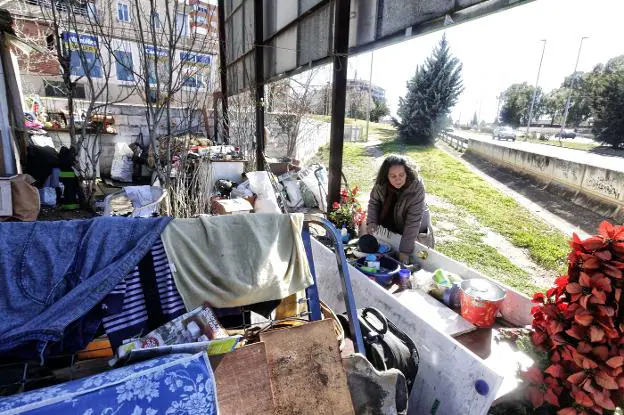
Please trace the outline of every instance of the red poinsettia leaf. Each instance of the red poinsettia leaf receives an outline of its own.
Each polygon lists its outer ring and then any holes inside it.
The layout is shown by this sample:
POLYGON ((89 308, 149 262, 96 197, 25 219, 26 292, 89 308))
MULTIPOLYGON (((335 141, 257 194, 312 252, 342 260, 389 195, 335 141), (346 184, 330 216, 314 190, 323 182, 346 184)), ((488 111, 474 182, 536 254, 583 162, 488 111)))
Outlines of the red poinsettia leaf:
POLYGON ((555 406, 558 407, 560 406, 558 399, 558 398, 551 389, 547 389, 545 394, 544 395, 543 400, 555 406))
POLYGON ((534 331, 531 335, 531 339, 533 344, 537 346, 543 344, 546 339, 546 335, 541 331, 534 331))
POLYGON ((602 361, 606 360, 608 356, 608 348, 605 346, 596 346, 598 347, 594 347, 592 353, 596 356, 602 361))
POLYGON ((594 403, 587 393, 586 393, 581 390, 577 390, 572 392, 572 395, 575 400, 576 403, 580 405, 585 407, 590 408, 594 406, 594 403))
POLYGON ((532 307, 530 311, 531 315, 535 315, 541 308, 543 306, 539 305, 536 305, 532 307))
POLYGON ((588 307, 588 301, 590 298, 590 296, 585 295, 580 297, 579 304, 585 309, 589 308, 588 307))
POLYGON ((606 244, 605 243, 604 238, 603 238, 599 236, 593 236, 591 237, 586 239, 581 242, 582 247, 587 251, 589 252, 593 252, 600 249, 604 248, 606 244))
POLYGON ((598 228, 599 235, 603 237, 604 238, 612 238, 615 232, 614 226, 606 220, 601 222, 598 228))
POLYGON ((536 303, 543 304, 545 299, 544 293, 538 292, 536 293, 535 293, 531 301, 536 303))
POLYGON ((566 291, 571 294, 578 294, 582 292, 582 287, 580 284, 576 283, 571 283, 566 286, 566 291))
POLYGON ((556 320, 552 320, 548 322, 547 326, 547 330, 548 334, 552 336, 562 331, 563 331, 564 327, 563 323, 560 321, 556 320))
POLYGON ((554 378, 561 379, 563 379, 565 375, 565 371, 563 367, 562 366, 558 364, 554 364, 554 365, 549 366, 544 372, 550 375, 554 378))
POLYGON ((572 407, 568 407, 560 410, 557 413, 557 415, 578 415, 578 413, 576 409, 572 407))
POLYGON ((619 377, 617 380, 618 385, 620 389, 624 389, 624 375, 623 377, 619 377))
POLYGON ((607 410, 611 410, 612 411, 616 409, 615 405, 611 399, 608 393, 594 393, 596 394, 592 395, 594 400, 596 404, 597 405, 607 410))
POLYGON ((590 328, 590 341, 593 343, 601 342, 604 339, 605 333, 603 329, 593 324, 590 328))
POLYGON ((576 339, 581 340, 585 337, 586 333, 586 329, 582 327, 577 325, 573 325, 570 329, 566 330, 566 334, 576 339))
POLYGON ((622 277, 622 270, 613 265, 610 264, 606 262, 602 264, 603 268, 605 274, 613 278, 617 279, 621 279, 622 277))
POLYGON ((608 250, 599 250, 601 251, 596 251, 594 254, 595 256, 604 261, 610 261, 612 258, 612 253, 608 250))
POLYGON ((534 384, 540 385, 544 382, 544 378, 542 373, 540 369, 535 367, 530 367, 532 368, 527 369, 527 371, 522 374, 522 377, 531 383, 534 384))
POLYGON ((598 367, 597 363, 591 359, 587 358, 584 357, 583 359, 582 368, 586 370, 594 369, 598 367))
POLYGON ((617 368, 623 365, 624 363, 624 357, 620 356, 616 356, 609 359, 606 362, 607 365, 613 368, 617 368))
POLYGON ((595 288, 592 291, 592 295, 589 300, 590 304, 600 304, 602 305, 606 303, 607 298, 606 293, 595 288))
POLYGON ((624 241, 620 241, 618 242, 612 243, 611 247, 613 250, 615 252, 620 255, 624 255, 624 241))
POLYGON ((618 303, 620 301, 622 290, 621 288, 616 288, 615 293, 615 299, 618 303))
POLYGON ((569 277, 566 275, 560 275, 555 281, 555 286, 560 287, 564 287, 568 284, 569 280, 569 277))
POLYGON ((580 353, 587 354, 591 352, 593 350, 590 344, 582 341, 577 345, 577 351, 580 353))
POLYGON ((543 405, 544 401, 544 397, 542 392, 539 388, 531 386, 527 388, 527 397, 535 409, 543 405))
POLYGON ((594 376, 595 382, 599 385, 606 389, 613 390, 617 390, 618 386, 617 382, 613 378, 603 371, 598 371, 594 376))
POLYGON ((613 317, 615 314, 615 310, 611 307, 604 306, 600 305, 599 305, 595 308, 598 310, 598 314, 601 316, 608 317, 613 317))
POLYGON ((581 255, 583 261, 582 265, 583 269, 588 270, 599 269, 602 261, 598 258, 592 255, 584 254, 581 255))
POLYGON ((585 272, 581 272, 579 276, 579 282, 582 287, 590 287, 591 285, 591 277, 585 272))
POLYGON ((591 281, 591 285, 596 289, 598 289, 605 292, 611 292, 612 290, 612 285, 610 279, 604 276, 604 274, 600 273, 593 276, 592 275, 591 281))
POLYGON ((589 326, 593 321, 593 317, 591 313, 585 311, 581 311, 583 312, 576 313, 574 317, 576 322, 581 325, 584 326, 589 326))
POLYGON ((567 381, 574 385, 578 385, 585 380, 587 376, 584 370, 579 372, 575 373, 567 377, 567 381))

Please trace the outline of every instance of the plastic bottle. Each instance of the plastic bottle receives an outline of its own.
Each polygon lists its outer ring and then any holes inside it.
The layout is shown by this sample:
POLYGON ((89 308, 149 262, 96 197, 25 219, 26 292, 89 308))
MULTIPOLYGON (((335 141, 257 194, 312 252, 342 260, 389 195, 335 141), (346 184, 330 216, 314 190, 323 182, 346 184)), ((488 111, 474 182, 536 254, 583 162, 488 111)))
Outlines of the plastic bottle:
POLYGON ((380 263, 377 258, 378 257, 374 254, 368 254, 366 257, 367 266, 375 270, 375 272, 378 272, 380 268, 380 263))
POLYGON ((347 230, 345 226, 343 226, 341 230, 341 234, 342 242, 344 243, 348 242, 349 238, 349 235, 347 230))
POLYGON ((399 272, 399 284, 402 290, 410 289, 410 281, 411 273, 409 269, 401 269, 399 272))

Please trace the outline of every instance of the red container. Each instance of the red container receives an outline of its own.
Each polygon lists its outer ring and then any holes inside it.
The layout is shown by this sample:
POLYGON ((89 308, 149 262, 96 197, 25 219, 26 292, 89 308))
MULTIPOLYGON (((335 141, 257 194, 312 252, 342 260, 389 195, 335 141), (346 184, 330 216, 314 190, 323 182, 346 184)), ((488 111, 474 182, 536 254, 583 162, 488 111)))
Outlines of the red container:
POLYGON ((460 286, 461 290, 460 295, 462 317, 476 326, 482 328, 488 328, 493 326, 497 314, 506 295, 505 291, 490 281, 483 279, 470 279, 462 281, 460 286))

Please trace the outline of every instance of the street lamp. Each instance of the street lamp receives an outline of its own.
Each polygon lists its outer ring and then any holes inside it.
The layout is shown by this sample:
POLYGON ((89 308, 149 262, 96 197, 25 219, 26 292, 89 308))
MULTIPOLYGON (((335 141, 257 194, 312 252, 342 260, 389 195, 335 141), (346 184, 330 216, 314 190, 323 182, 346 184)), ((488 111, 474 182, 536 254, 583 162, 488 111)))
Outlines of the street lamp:
POLYGON ((577 69, 583 43, 584 40, 589 38, 587 37, 581 37, 580 43, 577 56, 573 74, 570 87, 570 91, 567 98, 565 106, 564 114, 560 132, 559 140, 561 141, 565 127, 569 111, 570 102, 571 100, 571 96, 575 86, 575 82, 577 77, 577 69))
POLYGON ((534 91, 532 97, 527 125, 527 140, 529 136, 531 122, 536 98, 539 81, 540 74, 547 41, 546 39, 542 39, 541 42, 543 42, 543 47, 539 65, 538 68, 537 76, 534 91))

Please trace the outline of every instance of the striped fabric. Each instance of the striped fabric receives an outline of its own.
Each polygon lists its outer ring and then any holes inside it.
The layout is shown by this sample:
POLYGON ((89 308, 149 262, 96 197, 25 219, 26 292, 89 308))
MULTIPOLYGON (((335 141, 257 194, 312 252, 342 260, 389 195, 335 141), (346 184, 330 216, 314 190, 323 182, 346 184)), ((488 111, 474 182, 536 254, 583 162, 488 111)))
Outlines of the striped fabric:
POLYGON ((150 251, 140 262, 109 294, 103 301, 102 306, 104 313, 103 325, 114 350, 126 339, 143 336, 161 325, 186 312, 183 301, 175 285, 169 266, 168 259, 161 240, 159 238, 150 251))

